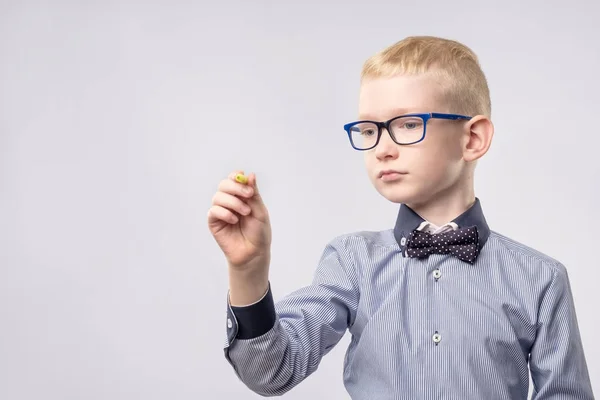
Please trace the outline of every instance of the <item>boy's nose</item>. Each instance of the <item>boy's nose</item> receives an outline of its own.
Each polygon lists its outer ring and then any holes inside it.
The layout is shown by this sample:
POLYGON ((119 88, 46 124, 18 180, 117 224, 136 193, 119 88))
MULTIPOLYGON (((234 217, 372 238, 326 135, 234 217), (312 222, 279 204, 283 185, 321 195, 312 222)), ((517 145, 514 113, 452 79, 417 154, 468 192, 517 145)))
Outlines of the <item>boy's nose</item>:
POLYGON ((377 158, 381 159, 390 158, 397 158, 399 153, 398 145, 393 141, 389 133, 386 129, 382 129, 382 134, 380 140, 375 149, 375 153, 377 158))

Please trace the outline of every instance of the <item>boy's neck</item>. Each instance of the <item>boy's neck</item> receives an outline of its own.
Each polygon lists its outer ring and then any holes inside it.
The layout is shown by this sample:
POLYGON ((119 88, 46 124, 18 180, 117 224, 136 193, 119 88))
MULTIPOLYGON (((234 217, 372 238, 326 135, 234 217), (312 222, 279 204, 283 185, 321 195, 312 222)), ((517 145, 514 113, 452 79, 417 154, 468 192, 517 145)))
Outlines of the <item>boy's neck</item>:
POLYGON ((424 219, 438 226, 441 226, 455 219, 469 209, 475 202, 475 196, 473 186, 462 188, 449 188, 447 191, 437 194, 435 198, 425 203, 417 204, 407 204, 410 208, 424 219))

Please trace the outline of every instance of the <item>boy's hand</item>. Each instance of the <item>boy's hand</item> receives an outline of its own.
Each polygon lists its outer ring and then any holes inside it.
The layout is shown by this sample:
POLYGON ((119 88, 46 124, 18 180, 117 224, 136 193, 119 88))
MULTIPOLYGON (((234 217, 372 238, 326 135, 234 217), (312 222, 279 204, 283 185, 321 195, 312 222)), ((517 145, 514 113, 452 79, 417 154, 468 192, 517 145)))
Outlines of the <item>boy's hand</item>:
POLYGON ((230 268, 230 272, 240 272, 263 275, 267 272, 270 259, 271 229, 268 212, 256 185, 256 177, 254 173, 249 174, 247 184, 241 183, 235 180, 236 174, 243 174, 243 171, 236 171, 220 182, 218 189, 212 200, 212 205, 208 213, 208 226, 213 236, 224 253, 230 268))

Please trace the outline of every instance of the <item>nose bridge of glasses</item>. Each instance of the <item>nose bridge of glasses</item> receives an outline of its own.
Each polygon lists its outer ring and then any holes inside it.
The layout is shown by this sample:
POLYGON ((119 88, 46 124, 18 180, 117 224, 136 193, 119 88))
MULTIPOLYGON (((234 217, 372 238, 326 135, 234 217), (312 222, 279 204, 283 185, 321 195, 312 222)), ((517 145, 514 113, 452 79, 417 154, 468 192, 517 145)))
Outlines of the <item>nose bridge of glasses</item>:
POLYGON ((376 126, 377 125, 379 130, 379 134, 378 143, 382 142, 383 141, 388 142, 388 141, 395 144, 396 142, 391 131, 390 121, 386 121, 384 122, 376 122, 376 126), (387 132, 387 135, 384 133, 387 132))
POLYGON ((390 120, 382 122, 377 122, 378 127, 380 132, 380 140, 382 135, 383 137, 384 130, 388 133, 389 139, 390 139, 395 142, 394 136, 392 131, 391 130, 391 124, 394 120, 390 120))

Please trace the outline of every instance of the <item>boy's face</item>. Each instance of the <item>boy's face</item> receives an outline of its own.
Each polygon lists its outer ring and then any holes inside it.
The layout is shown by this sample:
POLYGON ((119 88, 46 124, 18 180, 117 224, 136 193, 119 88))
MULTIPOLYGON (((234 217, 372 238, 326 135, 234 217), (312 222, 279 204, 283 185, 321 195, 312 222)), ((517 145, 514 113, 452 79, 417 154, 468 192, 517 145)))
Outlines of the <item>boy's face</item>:
MULTIPOLYGON (((453 121, 438 119, 430 119, 427 124, 426 135, 423 141, 410 145, 397 145, 391 138, 387 131, 383 130, 380 141, 374 149, 364 151, 365 161, 369 177, 379 193, 392 202, 410 204, 424 204, 443 193, 448 194, 458 183, 466 170, 466 164, 462 157, 464 145, 468 139, 467 121, 453 121), (380 173, 385 170, 392 170, 400 172, 380 178, 380 173)), ((403 114, 436 112, 443 113, 455 113, 443 99, 440 85, 434 78, 426 75, 408 76, 400 76, 365 79, 361 85, 359 105, 359 119, 384 121, 403 114)))

